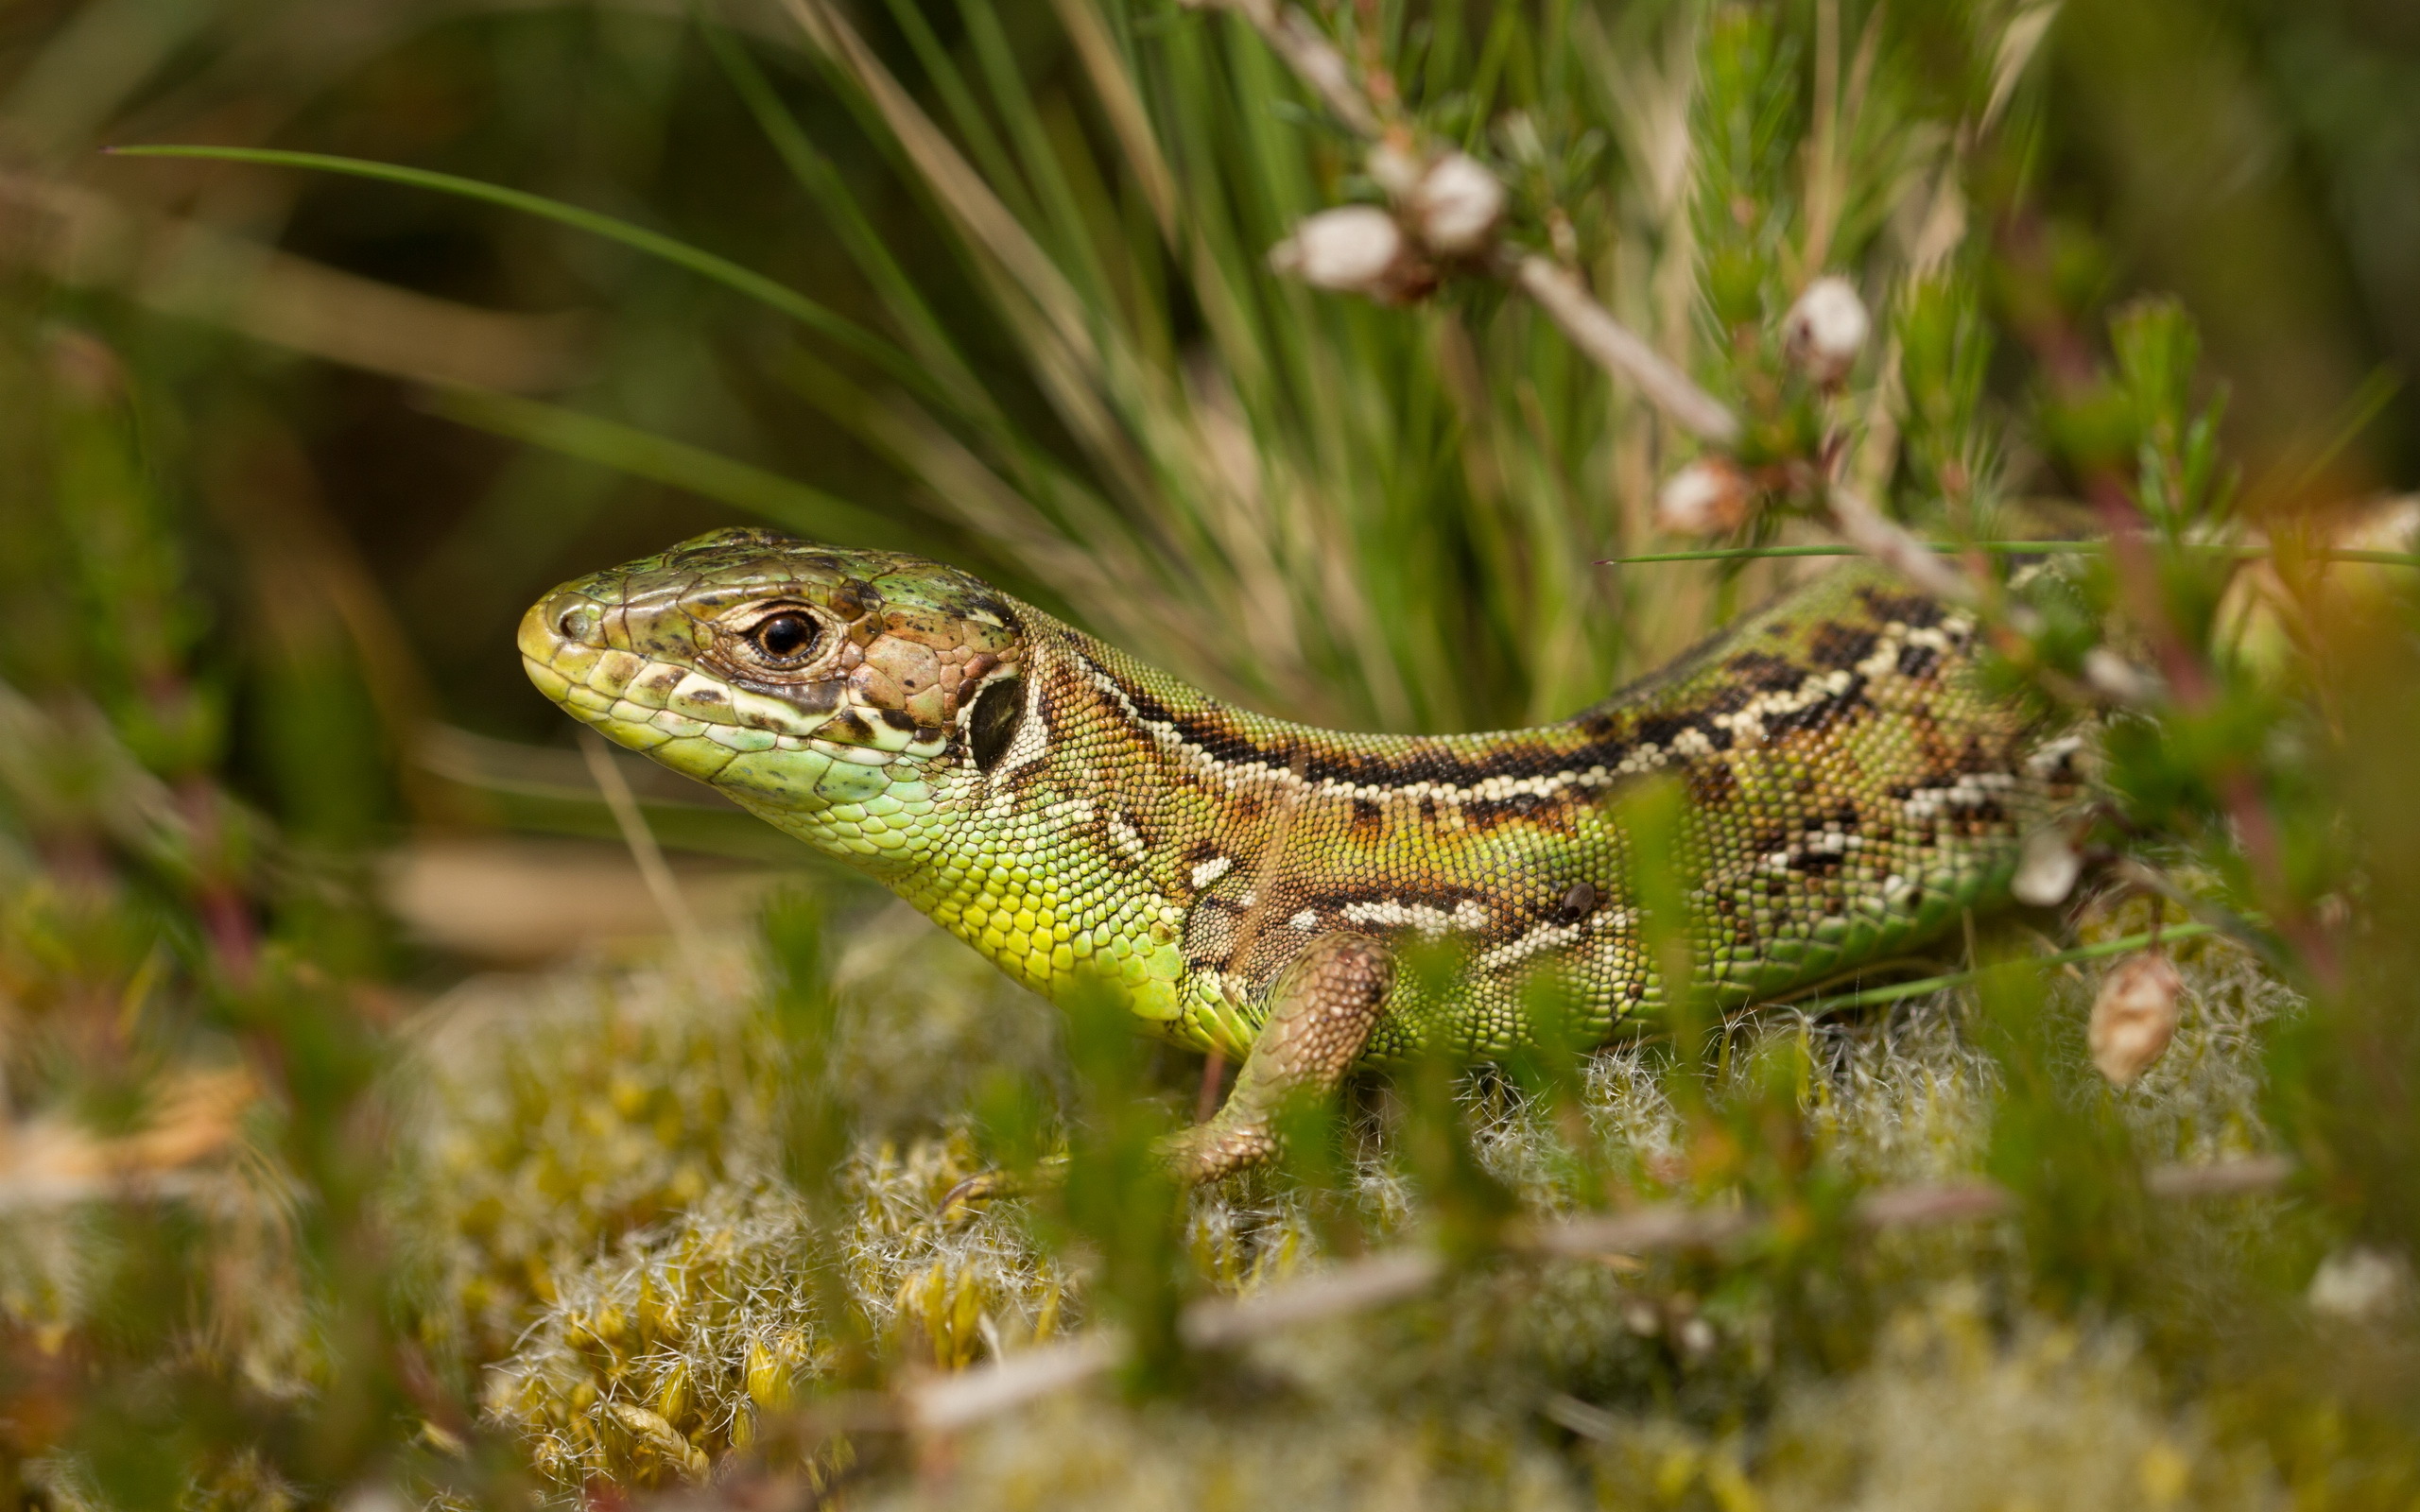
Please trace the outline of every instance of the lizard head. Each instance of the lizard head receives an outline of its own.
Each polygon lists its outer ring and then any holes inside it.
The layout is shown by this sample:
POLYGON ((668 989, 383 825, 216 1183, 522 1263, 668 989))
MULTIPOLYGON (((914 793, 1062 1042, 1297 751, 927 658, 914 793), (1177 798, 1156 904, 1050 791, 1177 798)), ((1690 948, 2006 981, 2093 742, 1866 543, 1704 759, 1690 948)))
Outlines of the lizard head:
POLYGON ((1017 611, 1004 597, 963 572, 905 554, 826 548, 764 530, 733 529, 699 537, 660 554, 564 584, 539 601, 522 619, 517 639, 529 678, 547 696, 609 738, 716 787, 789 828, 838 806, 862 806, 967 754, 982 765, 1013 730, 1024 705, 1018 677, 1024 644, 1017 611))

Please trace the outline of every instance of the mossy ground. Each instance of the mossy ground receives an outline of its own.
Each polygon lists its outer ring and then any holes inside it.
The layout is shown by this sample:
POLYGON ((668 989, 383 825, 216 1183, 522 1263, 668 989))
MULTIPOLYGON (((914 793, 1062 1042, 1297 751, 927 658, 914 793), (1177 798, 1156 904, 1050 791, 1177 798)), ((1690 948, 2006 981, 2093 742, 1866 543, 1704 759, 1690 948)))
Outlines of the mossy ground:
MULTIPOLYGON (((1174 1390, 1139 1398, 1108 1385, 1065 1393, 910 1453, 882 1432, 820 1446, 818 1472, 864 1505, 1091 1505, 1927 1507, 2269 1506, 2342 1485, 2338 1459, 2298 1459, 2290 1408, 2335 1414, 2339 1449, 2360 1437, 2363 1409, 2307 1390, 2318 1357, 2408 1360, 2411 1319, 2392 1295, 2325 1315, 2296 1299, 2331 1240, 2290 1198, 2163 1206, 2114 1296, 2051 1296, 2017 1221, 1890 1231, 1789 1265, 1752 1252, 1475 1263, 1421 1301, 1195 1358, 1174 1390)), ((845 1367, 860 1389, 964 1366, 1087 1325, 1093 1272, 1083 1250, 1052 1244, 1023 1198, 942 1214, 944 1194, 986 1162, 965 1109, 986 1074, 1060 1089, 1057 1016, 895 907, 844 922, 833 1077, 858 1134, 823 1222, 781 1180, 776 1115, 784 1057, 743 940, 707 961, 472 983, 435 1008, 415 1067, 412 1170, 394 1198, 416 1250, 423 1339, 476 1373, 488 1416, 566 1496, 584 1485, 666 1486, 730 1475, 787 1433, 845 1367)), ((1984 1167, 2000 1073, 1955 992, 1853 1019, 1767 1013, 1734 1026, 1712 1100, 1747 1096, 1778 1062, 1801 1068, 1795 1100, 1822 1168, 1873 1185, 1975 1177, 1984 1167)), ((1357 1098, 1344 1201, 1324 1211, 1277 1177, 1197 1194, 1185 1228, 1193 1290, 1235 1293, 1321 1264, 1336 1246, 1422 1244, 1440 1220, 1401 1153, 1405 1098, 1382 1084, 1357 1098)), ((2265 1151, 2260 1029, 2294 1003, 2230 945, 2180 946, 2190 988, 2176 1041, 2149 1075, 2107 1099, 2143 1160, 2202 1161, 2265 1151)), ((1685 1194, 1692 1129, 1671 1105, 1663 1048, 1647 1042, 1602 1051, 1586 1064, 1583 1119, 1621 1201, 1685 1194)), ((1575 1205, 1572 1125, 1496 1074, 1457 1083, 1478 1164, 1541 1216, 1575 1205)), ((2054 981, 2044 1009, 2079 1061, 2090 968, 2054 981)), ((2420 1489, 2408 1444, 2390 1437, 2360 1461, 2379 1488, 2420 1489)), ((1158 1068, 1167 1101, 1190 1101, 1180 1057, 1158 1068)))

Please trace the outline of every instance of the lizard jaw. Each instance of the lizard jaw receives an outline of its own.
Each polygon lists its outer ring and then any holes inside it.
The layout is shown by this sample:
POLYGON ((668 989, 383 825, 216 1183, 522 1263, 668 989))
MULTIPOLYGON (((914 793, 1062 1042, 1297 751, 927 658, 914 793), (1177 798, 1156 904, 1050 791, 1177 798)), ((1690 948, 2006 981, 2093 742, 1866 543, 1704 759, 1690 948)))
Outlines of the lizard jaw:
MULTIPOLYGON (((525 671, 541 694, 607 737, 695 779, 719 784, 732 774, 735 758, 770 754, 801 758, 784 765, 796 771, 839 764, 870 769, 875 774, 900 757, 929 761, 946 750, 946 732, 918 726, 892 711, 864 706, 845 679, 823 679, 778 698, 739 685, 700 666, 611 645, 604 627, 617 608, 568 588, 533 606, 520 624, 517 638, 525 671)), ((864 781, 845 778, 822 785, 856 793, 864 781)), ((765 764, 741 763, 742 772, 765 764)))

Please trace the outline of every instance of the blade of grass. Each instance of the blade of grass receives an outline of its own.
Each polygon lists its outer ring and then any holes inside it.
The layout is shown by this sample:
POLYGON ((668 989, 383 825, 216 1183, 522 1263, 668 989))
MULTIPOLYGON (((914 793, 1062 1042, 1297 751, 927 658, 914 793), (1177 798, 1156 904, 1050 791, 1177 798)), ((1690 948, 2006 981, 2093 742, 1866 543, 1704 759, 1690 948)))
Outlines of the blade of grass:
POLYGON ((1179 249, 1183 240, 1173 180, 1150 125, 1131 63, 1100 12, 1087 0, 1053 0, 1054 9, 1083 63, 1091 86, 1169 249, 1179 249))
MULTIPOLYGON (((1598 565, 1626 565, 1693 561, 1864 556, 1853 546, 1824 544, 1794 546, 1723 548, 1600 558, 1598 565)), ((2071 555, 2094 553, 2102 547, 2099 541, 1984 541, 1927 543, 1929 550, 1945 554, 1968 549, 2005 554, 2071 555)), ((2420 568, 2420 554, 2354 549, 2316 548, 2306 555, 2324 560, 2420 568)), ((2184 543, 2180 549, 2231 554, 2243 560, 2266 559, 2273 554, 2270 547, 2219 543, 2184 543)))
MULTIPOLYGON (((1978 981, 1991 969, 1985 968, 1916 980, 1840 996, 1816 999, 1795 1005, 1800 1010, 1811 1014, 1882 1004, 1933 993, 1978 981)), ((2187 939, 2218 933, 2215 925, 2192 922, 2169 926, 2157 931, 2128 936, 2026 960, 2028 969, 2048 968, 2118 954, 2157 943, 2187 939)))
POLYGON ((998 413, 947 333, 828 160, 818 151, 743 44, 725 26, 700 18, 700 30, 709 49, 792 176, 828 216, 836 232, 891 315, 908 333, 918 353, 934 368, 962 412, 993 420, 998 413))
POLYGON ((938 36, 922 7, 898 0, 886 0, 886 8, 957 129, 965 151, 973 156, 990 190, 1011 209, 1022 226, 1030 227, 1038 216, 1029 185, 1020 177, 1003 143, 1001 129, 988 117, 966 77, 938 36))
POLYGON ((108 148, 115 156, 232 162, 338 173, 462 197, 544 218, 618 243, 686 269, 783 313, 877 364, 891 377, 930 396, 934 387, 917 361, 882 336, 837 314, 787 285, 717 255, 630 222, 541 196, 441 172, 333 155, 279 149, 144 144, 108 148))
POLYGON ((728 504, 769 522, 828 541, 915 549, 928 545, 880 515, 813 488, 746 463, 600 417, 501 393, 452 388, 436 393, 430 404, 435 412, 467 425, 728 504))
POLYGON ((1111 284, 1059 153, 1054 147, 1035 99, 1027 88, 1011 42, 995 9, 981 0, 959 0, 959 9, 974 57, 1002 124, 1007 143, 1014 150, 1036 200, 1036 211, 1055 246, 1055 260, 1088 295, 1096 309, 1108 302, 1111 284))

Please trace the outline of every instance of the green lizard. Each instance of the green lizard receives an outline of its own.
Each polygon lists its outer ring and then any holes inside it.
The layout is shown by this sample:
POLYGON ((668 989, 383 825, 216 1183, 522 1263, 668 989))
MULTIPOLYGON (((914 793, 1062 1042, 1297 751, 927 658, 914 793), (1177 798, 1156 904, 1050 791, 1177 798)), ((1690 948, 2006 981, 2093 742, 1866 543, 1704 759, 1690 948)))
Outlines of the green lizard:
POLYGON ((612 739, 715 787, 787 833, 867 871, 1036 991, 1063 996, 1087 974, 1109 981, 1134 1016, 1179 1043, 1241 1060, 1236 1086, 1217 1116, 1180 1138, 1172 1157, 1190 1179, 1210 1179, 1275 1153, 1274 1113, 1285 1097, 1332 1091, 1355 1065, 1426 1051, 1484 1059, 1524 1042, 1526 986, 1547 972, 1584 1009, 1592 1035, 1658 1007, 1665 997, 1629 895, 1629 855, 1615 799, 1657 772, 1683 784, 1693 955, 1702 985, 1728 1006, 1775 998, 1903 953, 2006 894, 2025 834, 2078 795, 2078 738, 2034 726, 1974 684, 1971 622, 1863 564, 1837 571, 1741 622, 1668 670, 1556 726, 1433 738, 1340 733, 1288 723, 1230 706, 954 569, 908 555, 829 549, 762 531, 731 529, 563 586, 530 610, 518 634, 528 675, 546 696, 612 739), (1438 993, 1398 961, 1418 939, 1457 941, 1460 978, 1438 993))

